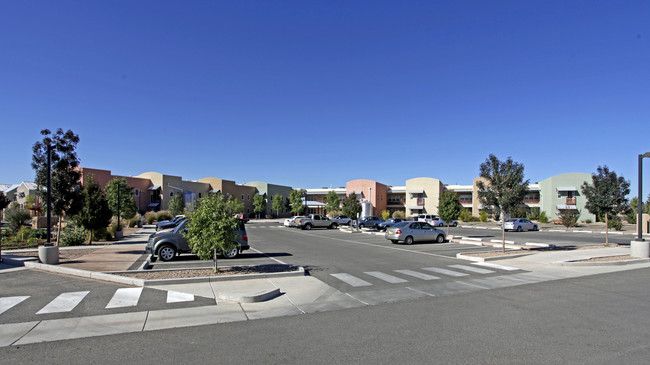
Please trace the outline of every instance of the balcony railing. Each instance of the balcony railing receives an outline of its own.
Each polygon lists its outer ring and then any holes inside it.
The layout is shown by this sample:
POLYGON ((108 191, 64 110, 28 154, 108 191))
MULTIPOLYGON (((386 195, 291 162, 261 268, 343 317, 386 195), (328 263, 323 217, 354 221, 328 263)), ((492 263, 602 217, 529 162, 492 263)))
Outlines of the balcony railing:
POLYGON ((576 205, 576 197, 567 197, 566 200, 566 205, 576 205))
POLYGON ((399 199, 401 200, 388 200, 387 203, 389 205, 403 205, 405 204, 405 200, 403 199, 399 199))
POLYGON ((424 204, 424 198, 417 198, 417 205, 419 206, 423 206, 424 204))
POLYGON ((540 201, 540 199, 524 199, 524 203, 527 204, 538 204, 540 201))
POLYGON ((463 204, 472 204, 472 199, 460 199, 460 203, 463 204))

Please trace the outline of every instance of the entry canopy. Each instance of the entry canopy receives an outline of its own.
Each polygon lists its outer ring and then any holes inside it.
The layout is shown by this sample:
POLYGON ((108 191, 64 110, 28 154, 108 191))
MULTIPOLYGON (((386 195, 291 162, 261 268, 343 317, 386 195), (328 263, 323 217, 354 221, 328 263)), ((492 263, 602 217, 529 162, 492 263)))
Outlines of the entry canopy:
POLYGON ((416 194, 424 193, 424 190, 422 189, 416 189, 414 190, 409 190, 409 193, 416 194))
POLYGON ((153 187, 149 187, 148 190, 152 190, 151 191, 160 189, 160 186, 151 186, 153 187))
POLYGON ((556 187, 557 191, 577 191, 579 190, 575 187, 556 187))

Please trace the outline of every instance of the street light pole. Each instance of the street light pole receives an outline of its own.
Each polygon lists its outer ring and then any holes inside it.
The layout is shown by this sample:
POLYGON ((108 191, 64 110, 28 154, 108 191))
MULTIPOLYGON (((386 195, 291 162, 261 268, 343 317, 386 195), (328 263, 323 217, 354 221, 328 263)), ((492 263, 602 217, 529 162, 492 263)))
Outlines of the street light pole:
MULTIPOLYGON (((47 233, 47 245, 51 244, 51 146, 49 142, 47 145, 47 211, 46 215, 47 233)), ((58 237, 57 242, 58 244, 58 237)))
POLYGON ((638 154, 638 192, 637 215, 637 241, 643 241, 642 232, 643 210, 642 181, 642 161, 644 157, 650 157, 650 152, 646 152, 645 154, 638 154))

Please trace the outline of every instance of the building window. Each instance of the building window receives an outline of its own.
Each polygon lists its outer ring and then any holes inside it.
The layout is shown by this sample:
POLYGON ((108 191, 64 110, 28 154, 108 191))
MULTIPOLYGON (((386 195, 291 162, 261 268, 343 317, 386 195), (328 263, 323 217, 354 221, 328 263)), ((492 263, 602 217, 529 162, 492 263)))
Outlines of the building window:
POLYGON ((202 196, 202 193, 199 193, 199 198, 203 197, 202 196))
POLYGON ((250 194, 247 195, 247 200, 250 201, 250 194))
POLYGON ((241 196, 242 202, 244 199, 244 194, 242 194, 241 196))
POLYGON ((136 196, 139 196, 140 194, 140 190, 136 188, 134 191, 134 195, 136 196))
POLYGON ((173 192, 170 192, 170 197, 173 197, 173 192))

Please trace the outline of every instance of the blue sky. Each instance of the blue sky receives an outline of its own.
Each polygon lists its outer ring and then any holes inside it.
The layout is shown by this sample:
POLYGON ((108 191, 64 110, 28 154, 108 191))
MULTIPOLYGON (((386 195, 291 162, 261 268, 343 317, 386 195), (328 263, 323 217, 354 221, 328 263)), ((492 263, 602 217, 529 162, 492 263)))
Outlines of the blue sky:
MULTIPOLYGON (((0 118, 2 122, 0 184, 34 179, 30 166, 31 148, 41 129, 70 128, 81 136, 77 150, 83 166, 112 170, 114 174, 135 175, 150 170, 195 179, 212 176, 243 182, 258 180, 297 187, 343 186, 347 180, 366 178, 392 185, 403 185, 406 179, 423 176, 435 177, 448 184, 470 184, 489 153, 522 162, 532 183, 563 172, 595 172, 597 165, 606 165, 632 182, 632 197, 637 193, 637 154, 650 151, 650 1, 637 1, 227 1, 3 1, 0 6, 0 118)), ((645 162, 644 196, 650 193, 650 159, 645 162)))

